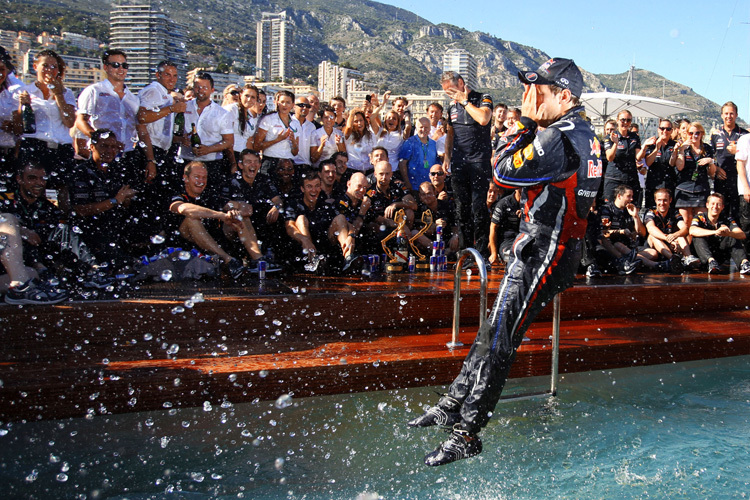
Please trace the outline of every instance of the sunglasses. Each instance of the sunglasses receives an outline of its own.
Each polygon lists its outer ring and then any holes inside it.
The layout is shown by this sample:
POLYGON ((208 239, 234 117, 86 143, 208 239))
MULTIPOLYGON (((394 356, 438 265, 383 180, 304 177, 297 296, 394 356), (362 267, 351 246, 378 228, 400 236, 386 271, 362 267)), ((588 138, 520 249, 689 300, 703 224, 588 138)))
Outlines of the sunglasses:
POLYGON ((442 176, 446 174, 443 172, 430 172, 430 176, 442 176))
POLYGON ((236 96, 240 95, 240 91, 238 90, 231 90, 229 93, 229 95, 236 96))
POLYGON ((632 119, 619 119, 619 122, 624 123, 628 123, 632 122, 632 119))
POLYGON ((659 130, 662 131, 671 131, 674 129, 671 127, 659 127, 659 130))
POLYGON ((703 132, 697 131, 695 132, 688 132, 688 135, 693 136, 699 136, 703 134, 703 132))
POLYGON ((301 108, 308 108, 308 109, 312 107, 310 104, 300 103, 296 103, 296 107, 297 106, 301 108))
POLYGON ((117 69, 121 67, 126 70, 129 69, 129 63, 125 62, 126 63, 113 62, 109 62, 105 64, 115 69, 117 69))

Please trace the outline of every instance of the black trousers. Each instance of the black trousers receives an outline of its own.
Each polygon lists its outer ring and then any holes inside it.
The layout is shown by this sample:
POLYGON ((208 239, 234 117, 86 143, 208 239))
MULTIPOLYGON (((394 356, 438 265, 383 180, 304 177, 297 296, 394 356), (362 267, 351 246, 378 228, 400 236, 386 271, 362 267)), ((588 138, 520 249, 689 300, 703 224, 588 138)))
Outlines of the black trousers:
POLYGON ((725 213, 727 213, 737 220, 740 214, 740 200, 741 196, 738 193, 738 186, 737 174, 735 170, 733 177, 731 173, 725 180, 715 179, 714 184, 714 191, 720 193, 724 196, 725 213))
POLYGON ((490 253, 488 248, 489 240, 490 215, 486 205, 486 199, 492 174, 489 162, 481 162, 477 163, 453 163, 451 179, 454 195, 456 216, 460 230, 461 248, 474 247, 485 257, 490 253))
POLYGON ((746 202, 743 195, 739 195, 739 218, 738 222, 741 228, 745 234, 749 237, 744 240, 744 244, 746 252, 750 251, 750 203, 746 202))
POLYGON ((557 294, 571 286, 580 261, 583 242, 579 239, 570 239, 566 242, 558 233, 546 228, 536 238, 522 232, 514 242, 509 263, 493 308, 488 319, 480 329, 458 376, 449 389, 449 395, 462 403, 461 411, 462 427, 475 433, 485 426, 500 397, 517 351, 528 328, 537 315, 557 294))
POLYGON ((710 258, 716 259, 719 263, 722 263, 731 257, 739 268, 742 261, 746 259, 746 254, 744 248, 743 241, 727 236, 723 237, 713 236, 707 237, 693 237, 693 246, 702 264, 706 265, 710 258))

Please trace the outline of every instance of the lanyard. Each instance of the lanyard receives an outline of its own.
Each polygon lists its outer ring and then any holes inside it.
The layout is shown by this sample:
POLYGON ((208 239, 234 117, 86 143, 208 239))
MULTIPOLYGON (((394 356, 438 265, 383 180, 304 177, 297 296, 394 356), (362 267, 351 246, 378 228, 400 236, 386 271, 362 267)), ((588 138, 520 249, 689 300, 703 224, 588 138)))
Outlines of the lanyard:
POLYGON ((428 158, 427 158, 429 146, 429 139, 427 144, 421 144, 423 153, 423 158, 424 168, 429 170, 430 167, 428 163, 428 158))

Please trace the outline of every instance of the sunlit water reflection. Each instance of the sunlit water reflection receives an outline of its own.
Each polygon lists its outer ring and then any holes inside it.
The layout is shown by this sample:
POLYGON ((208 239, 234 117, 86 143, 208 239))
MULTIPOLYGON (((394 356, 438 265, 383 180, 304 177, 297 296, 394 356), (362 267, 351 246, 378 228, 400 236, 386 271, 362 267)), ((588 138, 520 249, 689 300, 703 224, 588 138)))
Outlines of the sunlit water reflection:
MULTIPOLYGON (((478 457, 434 470, 422 465, 422 456, 438 444, 444 433, 434 429, 411 430, 404 425, 424 404, 436 400, 433 389, 426 388, 341 396, 216 405, 187 409, 0 426, 2 498, 172 498, 409 499, 680 498, 699 499, 748 498, 750 475, 750 411, 750 356, 563 376, 558 397, 551 400, 526 400, 501 404, 483 436, 485 452, 478 457)), ((510 391, 543 387, 547 379, 511 380, 510 391)))

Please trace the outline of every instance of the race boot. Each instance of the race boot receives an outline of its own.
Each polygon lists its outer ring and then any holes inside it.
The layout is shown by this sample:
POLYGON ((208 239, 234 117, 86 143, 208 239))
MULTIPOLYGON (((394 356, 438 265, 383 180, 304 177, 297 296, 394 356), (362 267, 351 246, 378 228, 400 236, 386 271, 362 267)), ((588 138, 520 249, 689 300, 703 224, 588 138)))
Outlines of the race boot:
POLYGON ((479 437, 475 434, 463 429, 460 424, 456 424, 448 439, 444 442, 435 450, 431 453, 425 456, 424 461, 427 466, 439 466, 475 456, 482 452, 482 443, 479 437))
POLYGON ((451 427, 460 421, 460 412, 461 404, 455 399, 446 394, 442 396, 436 405, 431 407, 423 414, 409 421, 407 425, 411 427, 426 427, 438 425, 444 427, 451 427))

